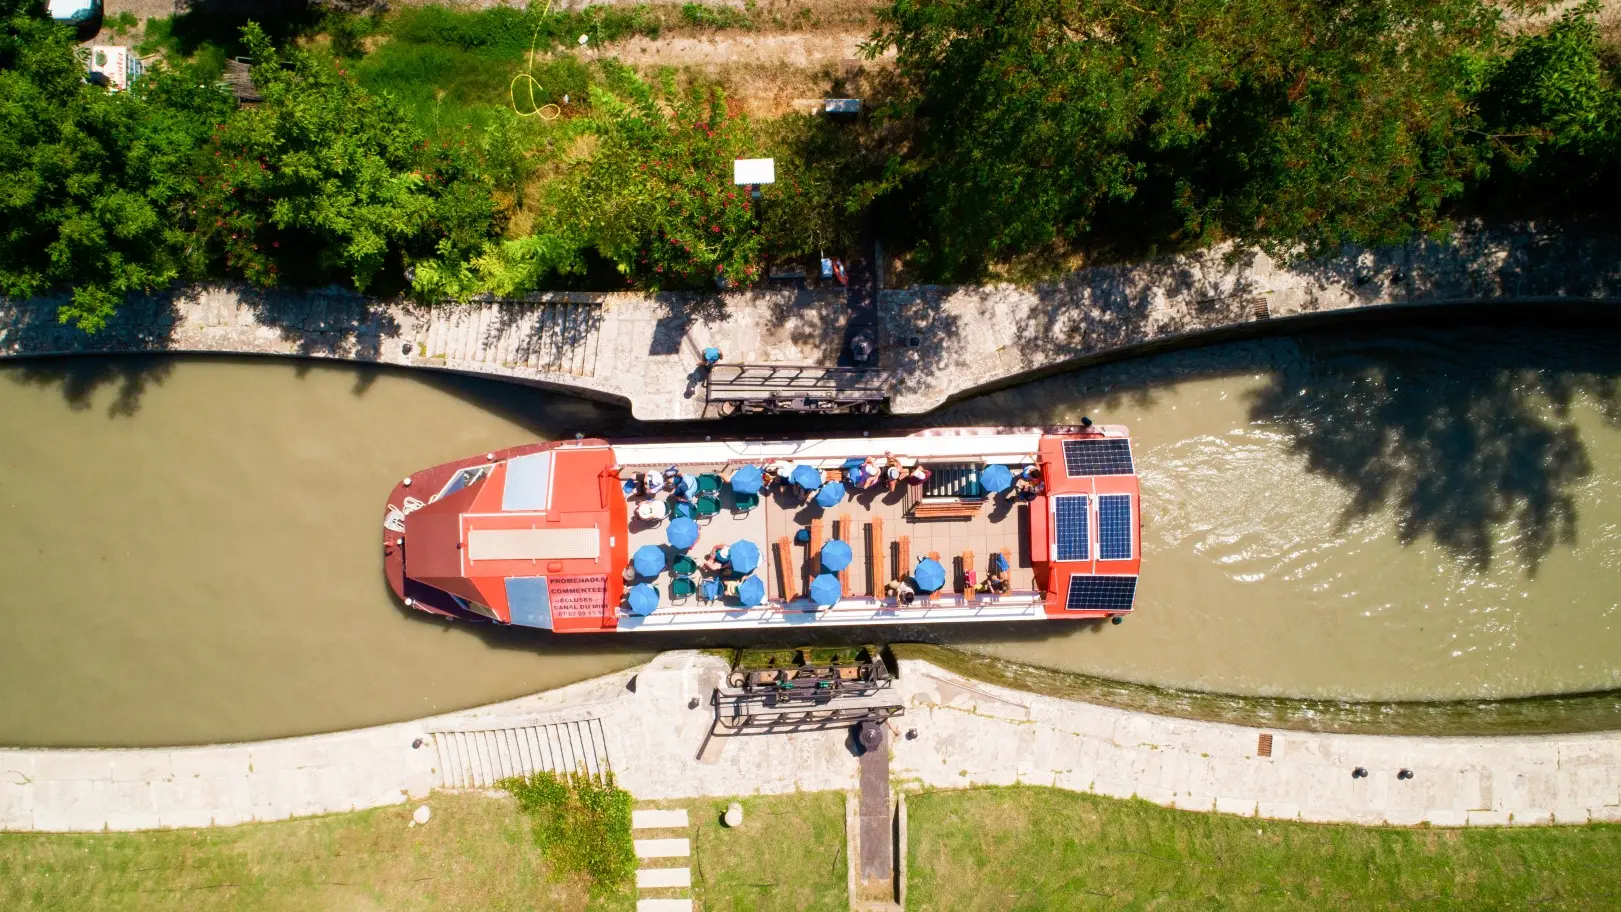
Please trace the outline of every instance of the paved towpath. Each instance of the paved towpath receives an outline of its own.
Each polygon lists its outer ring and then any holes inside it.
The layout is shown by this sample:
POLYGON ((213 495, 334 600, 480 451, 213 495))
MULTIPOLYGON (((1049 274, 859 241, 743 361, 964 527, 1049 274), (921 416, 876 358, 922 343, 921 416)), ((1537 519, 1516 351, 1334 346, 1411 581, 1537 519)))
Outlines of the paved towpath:
MULTIPOLYGON (((692 419, 704 414, 697 353, 714 344, 732 361, 831 365, 839 360, 851 314, 842 288, 753 290, 714 296, 554 293, 527 300, 426 306, 361 298, 339 292, 265 293, 239 287, 202 286, 128 303, 110 327, 93 337, 56 322, 57 300, 0 301, 0 357, 109 352, 222 352, 319 357, 494 375, 626 403, 644 420, 692 419)), ((1532 308, 1553 301, 1621 303, 1621 235, 1553 231, 1523 224, 1491 230, 1463 230, 1450 243, 1418 242, 1389 250, 1348 252, 1335 258, 1285 266, 1260 253, 1227 247, 1122 266, 1079 270, 1060 281, 1036 286, 922 287, 883 291, 878 300, 880 358, 897 375, 893 409, 899 413, 924 413, 956 395, 1134 346, 1272 319, 1397 305, 1516 300, 1532 308)))
MULTIPOLYGON (((669 652, 645 666, 546 693, 462 713, 344 733, 251 744, 140 750, 0 750, 0 828, 11 830, 97 830, 226 824, 380 806, 424 797, 435 786, 489 786, 501 776, 545 767, 606 765, 639 800, 858 788, 859 770, 845 731, 717 738, 698 758, 712 719, 707 696, 726 671, 723 661, 694 652, 669 652)), ((969 680, 920 661, 904 660, 893 695, 907 710, 890 725, 891 770, 897 784, 942 787, 1026 783, 1125 797, 1135 795, 1164 805, 1283 819, 1453 826, 1621 821, 1621 733, 1525 737, 1446 738, 1328 735, 1274 730, 1271 757, 1258 756, 1259 730, 1142 714, 1025 693, 969 680)))

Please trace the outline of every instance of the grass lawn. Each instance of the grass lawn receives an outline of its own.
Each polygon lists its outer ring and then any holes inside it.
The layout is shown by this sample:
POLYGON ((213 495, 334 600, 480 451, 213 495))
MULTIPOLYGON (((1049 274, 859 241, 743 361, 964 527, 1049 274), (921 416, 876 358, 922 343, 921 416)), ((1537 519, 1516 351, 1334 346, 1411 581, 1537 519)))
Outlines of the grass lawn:
POLYGON ((513 799, 436 793, 427 802, 434 815, 425 827, 407 826, 417 804, 316 818, 215 829, 116 834, 52 835, 0 834, 0 910, 22 910, 232 910, 532 910, 633 909, 630 892, 591 903, 585 881, 553 882, 531 834, 531 819, 521 815, 513 799))
MULTIPOLYGON (((662 803, 668 807, 688 808, 693 852, 690 864, 696 906, 708 912, 789 912, 840 912, 848 908, 843 792, 817 792, 741 798, 745 822, 737 829, 724 828, 719 819, 732 799, 704 799, 662 803)), ((682 862, 672 859, 668 862, 676 867, 682 862)))
POLYGON ((1017 788, 925 792, 909 798, 909 908, 915 910, 1144 908, 1299 909, 1592 909, 1621 907, 1621 825, 1488 829, 1403 829, 1286 823, 1168 809, 1143 801, 1124 801, 1051 789, 1017 788))

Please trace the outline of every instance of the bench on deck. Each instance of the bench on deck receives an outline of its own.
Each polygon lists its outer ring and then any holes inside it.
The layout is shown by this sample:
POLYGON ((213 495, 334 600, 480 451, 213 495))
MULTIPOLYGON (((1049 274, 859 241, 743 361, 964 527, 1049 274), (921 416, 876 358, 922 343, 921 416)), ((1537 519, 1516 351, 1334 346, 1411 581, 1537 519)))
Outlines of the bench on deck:
POLYGON ((985 501, 981 500, 958 500, 960 501, 917 502, 907 513, 908 518, 915 520, 952 519, 968 519, 978 515, 985 501))
POLYGON ((871 560, 869 564, 869 594, 875 597, 882 597, 886 594, 884 588, 888 580, 885 569, 888 548, 884 540, 882 519, 876 516, 868 526, 871 560))
POLYGON ((779 538, 774 545, 779 597, 789 601, 796 598, 792 556, 792 544, 790 539, 785 536, 779 538))

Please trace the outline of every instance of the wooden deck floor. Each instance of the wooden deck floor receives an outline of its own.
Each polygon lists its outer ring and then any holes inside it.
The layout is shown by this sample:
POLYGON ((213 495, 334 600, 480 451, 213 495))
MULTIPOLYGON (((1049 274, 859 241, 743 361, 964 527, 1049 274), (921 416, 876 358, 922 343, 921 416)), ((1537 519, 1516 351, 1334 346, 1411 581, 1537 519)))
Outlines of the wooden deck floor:
MULTIPOLYGON (((965 569, 972 569, 984 580, 992 553, 1005 551, 1011 563, 1010 582, 1014 590, 1036 588, 1028 539, 1027 505, 994 498, 970 518, 913 520, 904 514, 904 488, 898 487, 892 494, 880 486, 858 492, 830 510, 801 500, 796 489, 780 487, 762 495, 760 506, 746 514, 738 514, 728 485, 722 485, 722 512, 700 524, 700 540, 689 552, 698 558, 718 544, 748 539, 761 547, 762 571, 772 600, 805 595, 811 578, 819 571, 817 556, 821 545, 834 537, 850 543, 855 559, 841 575, 846 596, 882 596, 886 581, 908 573, 919 559, 935 554, 947 570, 946 592, 963 590, 965 569), (811 529, 811 543, 796 543, 793 538, 801 528, 811 529)), ((666 544, 664 526, 631 520, 631 553, 644 544, 666 544)), ((689 471, 703 471, 707 467, 682 467, 689 471)))

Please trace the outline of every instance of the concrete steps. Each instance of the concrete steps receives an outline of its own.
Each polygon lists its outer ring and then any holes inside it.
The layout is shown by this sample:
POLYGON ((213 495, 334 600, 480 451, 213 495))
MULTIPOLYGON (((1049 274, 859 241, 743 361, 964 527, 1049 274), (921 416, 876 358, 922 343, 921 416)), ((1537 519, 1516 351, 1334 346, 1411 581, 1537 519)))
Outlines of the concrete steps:
POLYGON ((610 771, 605 735, 600 720, 593 718, 579 721, 498 729, 434 731, 430 733, 439 758, 438 767, 442 788, 488 788, 508 777, 529 775, 543 770, 559 773, 583 772, 599 776, 610 771))
POLYGON ((602 308, 600 304, 564 302, 538 304, 501 302, 467 306, 445 305, 434 309, 429 327, 419 340, 426 349, 417 353, 426 358, 586 377, 595 375, 601 342, 602 308))

